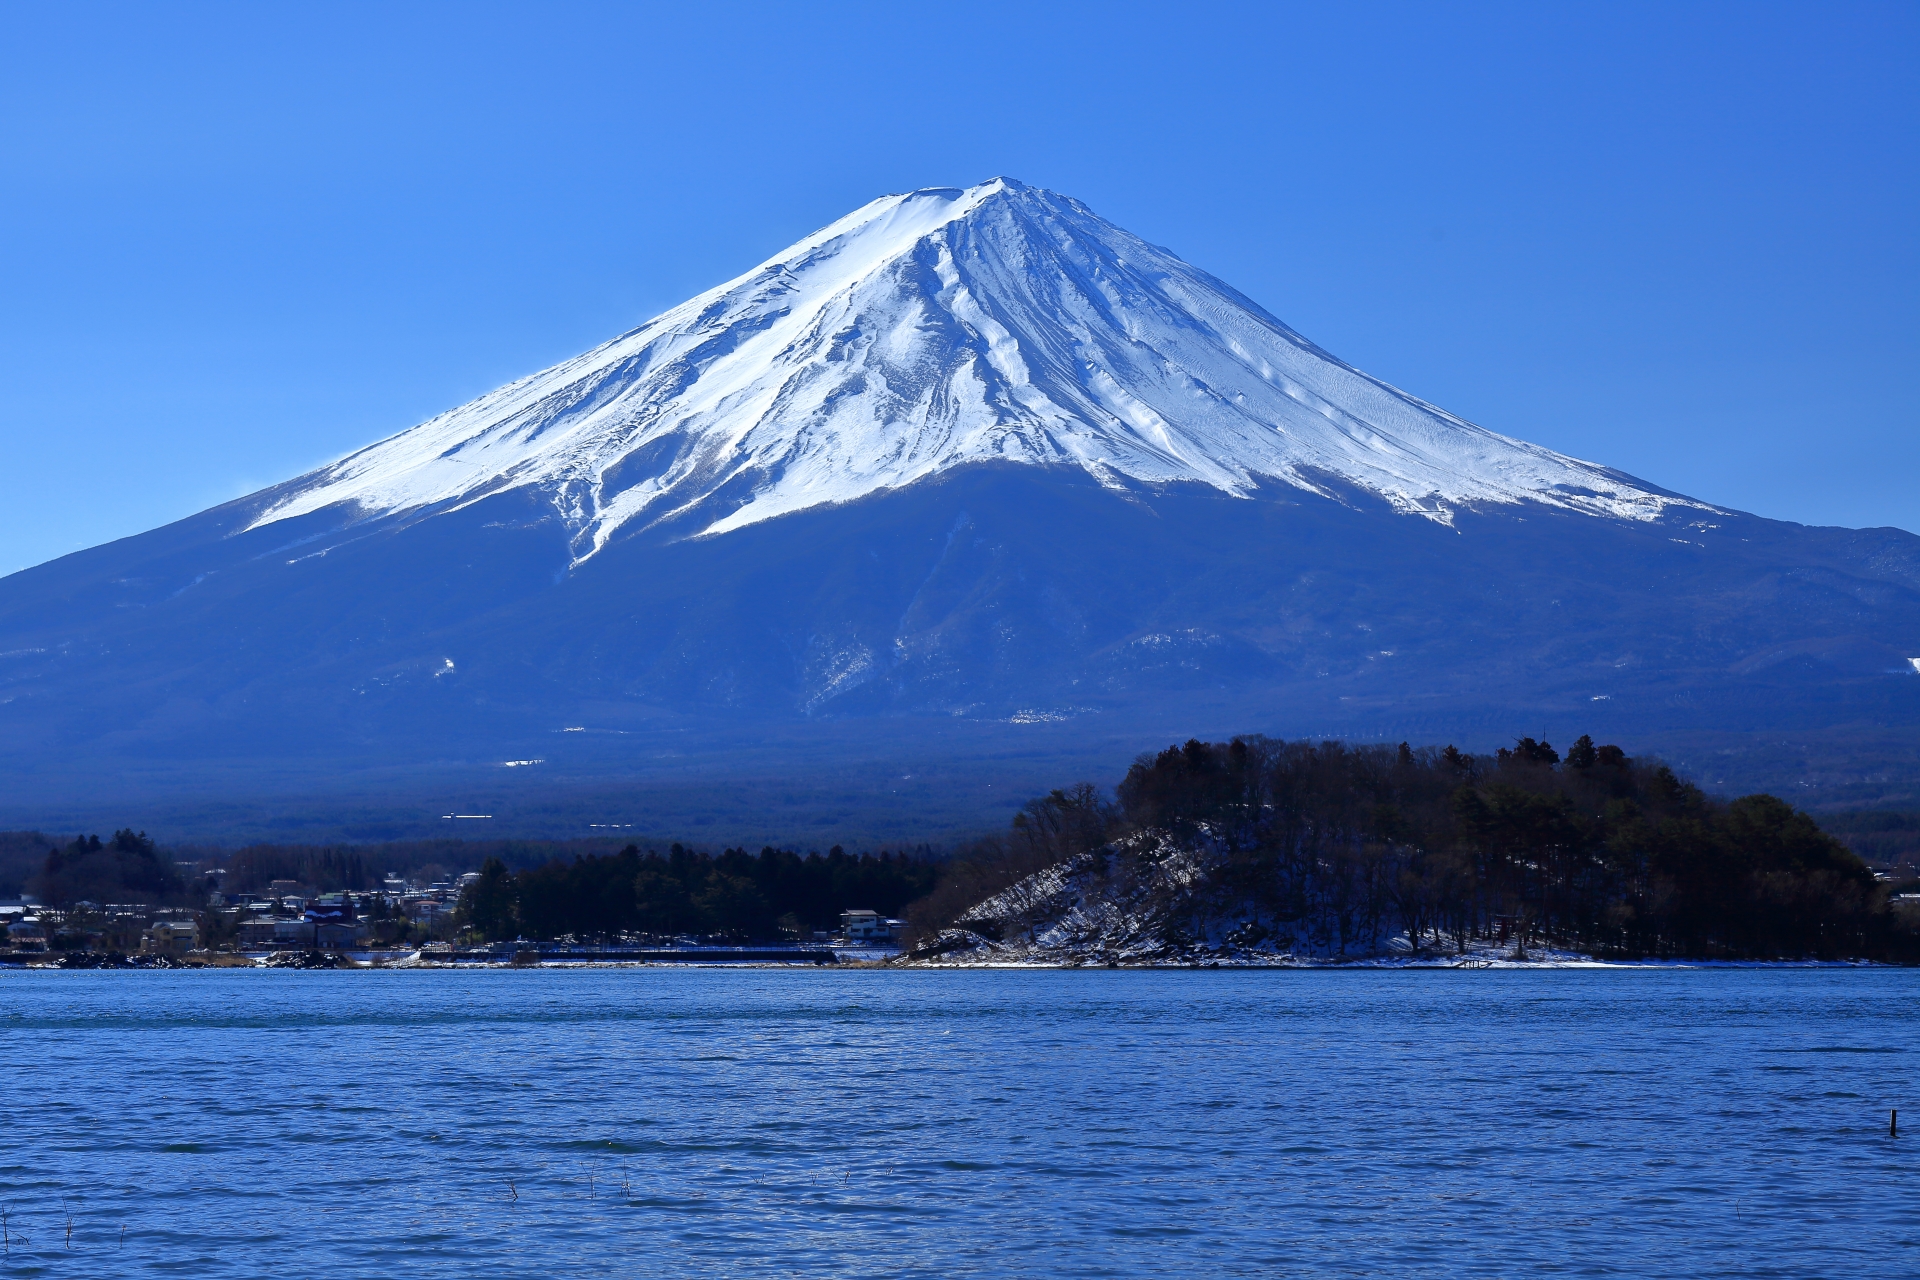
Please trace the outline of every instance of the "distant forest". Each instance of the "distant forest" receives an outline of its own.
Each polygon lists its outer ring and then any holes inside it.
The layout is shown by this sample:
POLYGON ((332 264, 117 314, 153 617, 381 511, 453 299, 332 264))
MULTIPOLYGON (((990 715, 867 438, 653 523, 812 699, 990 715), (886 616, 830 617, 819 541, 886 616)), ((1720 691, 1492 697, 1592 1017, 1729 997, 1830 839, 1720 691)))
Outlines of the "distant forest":
POLYGON ((487 939, 603 936, 624 933, 718 937, 739 940, 765 939, 837 926, 842 910, 865 907, 892 916, 934 889, 940 864, 903 854, 851 855, 836 847, 824 855, 763 848, 756 856, 736 847, 709 857, 675 844, 665 855, 628 846, 618 854, 552 862, 514 874, 496 857, 485 861, 478 882, 462 895, 458 921, 487 939))
POLYGON ((1920 812, 1884 810, 1861 810, 1819 816, 1821 828, 1836 836, 1864 859, 1891 867, 1920 868, 1920 812))
POLYGON ((77 837, 64 844, 48 843, 32 850, 37 864, 25 878, 25 888, 46 902, 64 906, 76 901, 139 903, 197 904, 206 898, 205 887, 190 885, 174 861, 145 833, 123 828, 105 842, 98 836, 77 837))
POLYGON ((1891 911, 1887 893, 1861 859, 1804 814, 1769 794, 1717 801, 1657 762, 1641 762, 1583 736, 1563 758, 1550 744, 1526 738, 1488 758, 1456 751, 1241 739, 1225 743, 1189 742, 1135 762, 1109 802, 1087 785, 1028 803, 1005 836, 984 842, 955 863, 934 894, 910 910, 920 935, 929 935, 1035 870, 1108 848, 1121 859, 1159 856, 1151 841, 1115 844, 1130 835, 1161 830, 1177 841, 1209 841, 1223 853, 1223 871, 1182 903, 1163 903, 1169 920, 1240 913, 1257 926, 1311 940, 1331 954, 1366 953, 1403 933, 1424 948, 1456 947, 1505 923, 1524 937, 1611 957, 1920 958, 1918 922, 1891 911))

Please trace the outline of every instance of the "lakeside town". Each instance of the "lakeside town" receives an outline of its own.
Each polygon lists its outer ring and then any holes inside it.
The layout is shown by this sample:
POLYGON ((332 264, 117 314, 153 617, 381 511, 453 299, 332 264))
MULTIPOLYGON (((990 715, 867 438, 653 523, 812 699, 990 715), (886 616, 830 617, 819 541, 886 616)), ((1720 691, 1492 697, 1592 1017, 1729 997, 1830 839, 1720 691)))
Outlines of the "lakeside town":
MULTIPOLYGON (((55 968, 344 967, 485 963, 518 964, 568 962, 825 964, 894 956, 905 922, 867 908, 843 910, 838 927, 765 941, 696 934, 622 933, 585 938, 569 934, 540 940, 479 941, 460 925, 462 895, 481 882, 479 871, 426 883, 390 874, 373 890, 324 892, 292 880, 273 880, 264 893, 222 893, 216 888, 202 907, 80 902, 57 908, 24 895, 0 902, 5 939, 0 965, 55 968)), ((198 877, 201 868, 183 863, 182 874, 198 877)), ((222 872, 214 867, 205 876, 216 883, 222 872)))

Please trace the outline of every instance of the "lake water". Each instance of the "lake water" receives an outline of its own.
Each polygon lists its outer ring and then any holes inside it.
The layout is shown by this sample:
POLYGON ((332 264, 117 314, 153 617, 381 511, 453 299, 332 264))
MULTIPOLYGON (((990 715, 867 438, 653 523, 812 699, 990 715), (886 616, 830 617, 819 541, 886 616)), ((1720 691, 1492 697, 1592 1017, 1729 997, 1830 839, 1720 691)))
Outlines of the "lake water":
POLYGON ((1864 969, 1359 972, 644 971, 0 973, 6 1080, 0 1183, 8 1250, 0 1275, 390 1276, 1133 1275, 1913 1277, 1920 1274, 1920 972, 1864 969), (1899 1107, 1912 1132, 1888 1137, 1888 1108, 1899 1107))

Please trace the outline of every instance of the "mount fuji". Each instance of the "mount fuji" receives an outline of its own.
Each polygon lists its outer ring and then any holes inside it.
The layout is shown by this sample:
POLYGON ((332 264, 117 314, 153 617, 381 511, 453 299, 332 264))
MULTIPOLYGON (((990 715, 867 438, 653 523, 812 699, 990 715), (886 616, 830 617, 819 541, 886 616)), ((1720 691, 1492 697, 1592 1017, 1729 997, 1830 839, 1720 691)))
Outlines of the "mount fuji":
POLYGON ((1218 280, 1059 195, 1006 179, 877 199, 731 281, 593 349, 300 477, 169 526, 0 578, 0 760, 21 785, 14 808, 109 790, 287 794, 356 779, 400 792, 477 786, 508 765, 584 786, 702 767, 777 776, 958 761, 1100 762, 1194 733, 1242 731, 1492 742, 1518 732, 1605 733, 1686 758, 1712 782, 1811 786, 1849 795, 1910 785, 1861 764, 1861 751, 1911 759, 1920 740, 1920 538, 1897 530, 1814 529, 1732 512, 1474 425, 1339 361, 1218 280))
POLYGON ((1317 476, 1363 489, 1406 511, 1447 523, 1462 504, 1532 502, 1632 519, 1654 519, 1677 500, 1629 477, 1482 430, 1339 362, 1209 275, 1103 221, 1076 201, 1001 178, 967 190, 929 190, 877 200, 747 273, 582 356, 527 378, 273 491, 250 528, 347 503, 362 517, 454 509, 512 488, 536 489, 568 531, 575 566, 626 530, 674 522, 696 537, 905 486, 973 463, 1004 462, 1078 470, 1114 489, 1193 482, 1239 498, 1278 484, 1329 497, 1317 476))

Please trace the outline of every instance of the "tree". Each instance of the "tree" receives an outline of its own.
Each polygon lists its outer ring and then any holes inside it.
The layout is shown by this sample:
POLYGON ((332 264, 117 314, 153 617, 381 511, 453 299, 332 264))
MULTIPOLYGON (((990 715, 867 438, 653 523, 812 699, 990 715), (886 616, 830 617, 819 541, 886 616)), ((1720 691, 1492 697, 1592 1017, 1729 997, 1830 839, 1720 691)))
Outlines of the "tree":
POLYGON ((476 931, 489 941, 512 938, 517 933, 518 921, 516 885, 504 862, 496 857, 490 857, 482 864, 478 879, 463 890, 456 911, 456 922, 460 928, 476 931))
POLYGON ((700 922, 686 884, 655 856, 637 873, 633 885, 637 928, 648 933, 668 935, 698 929, 700 922))
POLYGON ((773 936, 776 931, 773 915, 752 879, 716 869, 709 876, 706 885, 695 901, 703 916, 710 922, 713 931, 742 941, 773 936))
POLYGON ((1544 741, 1536 741, 1530 737, 1522 737, 1517 740, 1515 748, 1511 754, 1514 759, 1527 763, 1551 766, 1559 763, 1560 757, 1550 744, 1544 741))
POLYGON ((70 844, 49 851, 40 874, 29 884, 32 892, 54 905, 66 906, 78 901, 155 903, 186 900, 191 894, 172 862, 162 856, 154 840, 142 832, 124 829, 115 832, 111 842, 102 842, 98 836, 76 837, 70 844))

